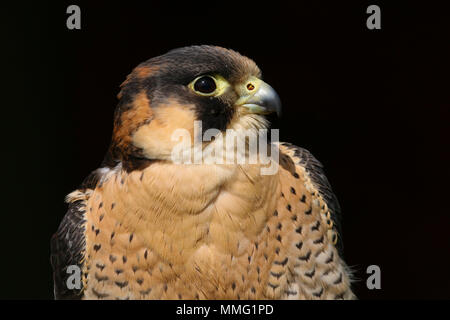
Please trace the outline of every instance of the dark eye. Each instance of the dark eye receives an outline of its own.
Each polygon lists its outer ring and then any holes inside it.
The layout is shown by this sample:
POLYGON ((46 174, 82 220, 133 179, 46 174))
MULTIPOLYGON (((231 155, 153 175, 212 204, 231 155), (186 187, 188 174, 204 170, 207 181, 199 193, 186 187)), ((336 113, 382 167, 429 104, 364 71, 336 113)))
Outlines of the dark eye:
POLYGON ((195 81, 194 86, 194 90, 204 94, 208 94, 213 93, 216 89, 217 88, 215 80, 212 77, 208 76, 202 76, 195 81))

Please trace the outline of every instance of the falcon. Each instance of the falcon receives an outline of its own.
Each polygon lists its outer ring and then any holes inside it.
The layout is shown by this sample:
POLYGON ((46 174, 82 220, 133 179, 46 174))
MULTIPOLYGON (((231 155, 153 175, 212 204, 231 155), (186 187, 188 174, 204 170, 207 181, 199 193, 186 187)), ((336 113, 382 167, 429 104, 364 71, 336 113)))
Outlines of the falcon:
MULTIPOLYGON (((189 133, 195 139, 195 123, 201 122, 201 134, 211 129, 226 137, 231 131, 256 133, 270 126, 264 115, 282 110, 280 100, 274 89, 261 79, 261 71, 253 61, 232 50, 214 46, 192 46, 173 50, 145 62, 136 67, 121 86, 110 146, 100 168, 92 172, 76 190, 67 196, 68 210, 51 241, 51 262, 53 269, 55 299, 355 299, 351 286, 351 274, 342 257, 342 243, 340 231, 340 207, 320 164, 307 150, 288 143, 270 143, 278 153, 278 169, 270 174, 262 174, 263 163, 211 163, 175 162, 172 151, 181 144, 173 135, 178 130, 189 133), (73 267, 80 269, 80 287, 68 286, 73 267)), ((219 143, 218 138, 200 143, 200 150, 219 143)), ((180 146, 185 153, 195 147, 187 143, 180 146)), ((251 151, 244 151, 245 158, 251 151)))

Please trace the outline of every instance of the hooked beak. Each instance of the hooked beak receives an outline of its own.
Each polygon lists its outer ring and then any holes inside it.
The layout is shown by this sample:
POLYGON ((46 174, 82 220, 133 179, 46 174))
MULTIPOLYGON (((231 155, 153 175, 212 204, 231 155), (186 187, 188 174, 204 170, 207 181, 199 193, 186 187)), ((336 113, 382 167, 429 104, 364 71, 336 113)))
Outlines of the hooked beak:
POLYGON ((268 114, 276 111, 278 117, 281 116, 281 102, 279 97, 277 93, 270 85, 259 79, 255 77, 251 77, 245 84, 244 86, 239 86, 241 87, 236 89, 240 93, 240 97, 236 103, 237 106, 244 108, 247 112, 257 114, 268 114))

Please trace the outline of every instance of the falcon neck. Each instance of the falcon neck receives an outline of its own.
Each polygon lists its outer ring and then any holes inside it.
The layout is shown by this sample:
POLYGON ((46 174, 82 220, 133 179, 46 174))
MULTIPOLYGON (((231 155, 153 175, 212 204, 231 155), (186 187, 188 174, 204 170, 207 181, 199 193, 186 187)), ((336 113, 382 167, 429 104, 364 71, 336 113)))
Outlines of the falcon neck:
MULTIPOLYGON (((261 233, 268 218, 269 213, 273 211, 276 205, 276 197, 273 191, 279 189, 278 175, 261 175, 260 165, 183 165, 164 162, 155 162, 144 170, 128 172, 118 169, 102 186, 100 191, 105 203, 114 202, 114 209, 108 212, 117 222, 122 224, 130 231, 140 235, 148 245, 156 250, 169 247, 177 252, 195 249, 204 244, 208 245, 213 244, 224 251, 237 250, 234 246, 243 233, 252 238, 261 233)), ((162 250, 159 254, 166 255, 162 250)))

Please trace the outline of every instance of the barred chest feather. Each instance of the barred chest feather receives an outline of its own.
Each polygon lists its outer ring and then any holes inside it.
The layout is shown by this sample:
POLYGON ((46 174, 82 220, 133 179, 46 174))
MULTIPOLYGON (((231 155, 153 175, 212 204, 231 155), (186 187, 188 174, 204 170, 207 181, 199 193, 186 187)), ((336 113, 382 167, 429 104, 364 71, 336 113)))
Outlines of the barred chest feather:
POLYGON ((261 176, 259 165, 228 166, 224 165, 176 165, 163 162, 155 162, 144 170, 127 173, 119 167, 108 172, 86 202, 86 222, 85 299, 296 299, 300 298, 315 299, 352 298, 347 270, 333 244, 333 233, 326 216, 326 206, 308 180, 308 175, 299 168, 295 175, 281 167, 276 175, 261 176))

